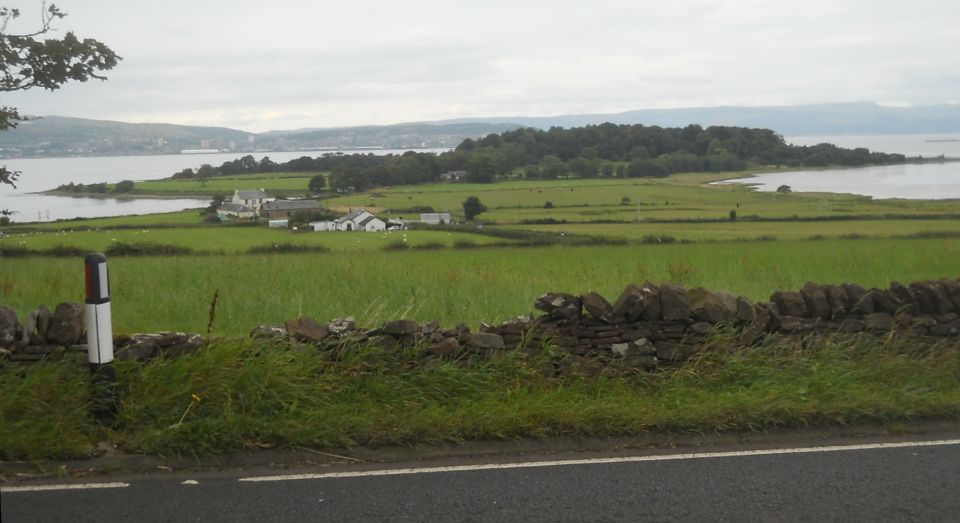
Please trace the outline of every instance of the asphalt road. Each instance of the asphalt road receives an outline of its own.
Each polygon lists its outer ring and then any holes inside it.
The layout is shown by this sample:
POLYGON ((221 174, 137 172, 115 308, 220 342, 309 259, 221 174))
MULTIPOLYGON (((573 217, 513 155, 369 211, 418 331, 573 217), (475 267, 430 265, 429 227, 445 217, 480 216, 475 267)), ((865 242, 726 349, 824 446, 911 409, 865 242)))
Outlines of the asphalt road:
MULTIPOLYGON (((444 521, 847 521, 960 521, 960 440, 941 440, 933 444, 908 442, 892 448, 866 445, 821 449, 763 450, 671 455, 662 451, 586 459, 576 462, 474 463, 428 469, 380 468, 368 465, 317 469, 286 477, 269 477, 270 472, 144 475, 86 480, 99 488, 59 490, 23 490, 49 487, 50 482, 0 487, 2 522, 45 521, 147 522, 152 521, 444 521)), ((54 488, 80 485, 82 481, 60 481, 54 488)))

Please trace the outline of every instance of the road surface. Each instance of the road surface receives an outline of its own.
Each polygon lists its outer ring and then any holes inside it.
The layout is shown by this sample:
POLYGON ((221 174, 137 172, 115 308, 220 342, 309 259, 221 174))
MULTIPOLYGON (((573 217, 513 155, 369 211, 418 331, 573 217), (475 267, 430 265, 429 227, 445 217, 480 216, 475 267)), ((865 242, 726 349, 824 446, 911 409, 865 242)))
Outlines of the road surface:
POLYGON ((3 522, 42 521, 148 522, 153 521, 326 521, 550 521, 960 521, 960 439, 938 440, 843 444, 829 447, 786 448, 684 453, 655 450, 580 459, 575 456, 553 461, 483 462, 436 466, 353 465, 303 470, 278 476, 276 471, 134 475, 12 484, 0 486, 3 522))

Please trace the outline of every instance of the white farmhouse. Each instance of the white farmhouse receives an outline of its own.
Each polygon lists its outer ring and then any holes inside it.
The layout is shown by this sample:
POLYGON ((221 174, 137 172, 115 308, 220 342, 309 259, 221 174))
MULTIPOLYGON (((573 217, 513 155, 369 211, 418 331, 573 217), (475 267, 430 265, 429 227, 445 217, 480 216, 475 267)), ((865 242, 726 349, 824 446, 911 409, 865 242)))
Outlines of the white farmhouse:
POLYGON ((248 190, 235 190, 235 191, 230 203, 240 205, 244 205, 254 210, 254 211, 258 217, 262 209, 263 205, 267 200, 265 190, 261 188, 262 189, 248 190))
POLYGON ((252 208, 244 204, 230 203, 225 203, 216 210, 217 214, 221 221, 233 217, 245 219, 253 219, 256 215, 256 211, 252 208))
POLYGON ((339 231, 362 231, 371 232, 384 231, 387 224, 366 210, 355 210, 334 221, 337 223, 336 229, 339 231))
POLYGON ((315 231, 359 231, 374 232, 386 230, 386 223, 369 212, 365 210, 355 210, 331 222, 311 222, 310 224, 315 231))

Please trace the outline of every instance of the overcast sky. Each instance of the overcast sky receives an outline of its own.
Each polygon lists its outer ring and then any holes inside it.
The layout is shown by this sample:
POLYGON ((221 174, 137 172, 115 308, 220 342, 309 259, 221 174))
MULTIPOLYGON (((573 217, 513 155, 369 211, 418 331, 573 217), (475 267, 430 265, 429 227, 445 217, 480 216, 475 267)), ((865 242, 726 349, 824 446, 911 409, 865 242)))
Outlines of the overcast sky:
MULTIPOLYGON (((106 81, 69 85, 55 92, 3 93, 0 104, 19 107, 23 113, 132 121, 224 126, 252 131, 390 123, 474 116, 545 115, 626 111, 631 109, 731 105, 784 105, 868 100, 890 105, 923 105, 960 102, 960 2, 956 0, 824 0, 498 1, 350 1, 62 0, 55 2, 68 15, 57 28, 102 41, 125 58, 106 81)), ((40 1, 0 1, 0 5, 20 8, 25 14, 8 32, 37 26, 40 1)))

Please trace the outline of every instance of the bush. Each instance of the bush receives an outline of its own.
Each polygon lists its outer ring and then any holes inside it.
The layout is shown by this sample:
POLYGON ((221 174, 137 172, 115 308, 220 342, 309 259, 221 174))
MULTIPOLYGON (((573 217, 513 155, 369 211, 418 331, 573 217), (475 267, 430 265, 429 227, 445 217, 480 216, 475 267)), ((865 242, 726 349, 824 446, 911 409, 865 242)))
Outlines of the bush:
POLYGON ((668 244, 673 243, 677 240, 675 238, 669 235, 647 235, 641 239, 640 243, 645 244, 668 244))
POLYGON ((436 211, 433 207, 429 206, 411 206, 413 207, 401 208, 391 208, 391 211, 395 213, 435 213, 436 211))
POLYGON ((129 192, 133 190, 135 185, 133 181, 129 180, 124 180, 114 185, 114 191, 120 193, 124 193, 129 192))
POLYGON ((453 243, 453 248, 458 249, 470 249, 475 248, 478 246, 476 243, 469 240, 458 240, 453 243))
POLYGON ((420 250, 437 250, 442 249, 446 246, 442 243, 436 242, 426 242, 428 243, 419 244, 412 247, 413 249, 420 250))
POLYGON ((292 253, 323 253, 331 251, 328 247, 317 245, 309 245, 285 243, 257 246, 252 247, 247 250, 247 254, 292 253))
POLYGON ((51 256, 62 257, 82 257, 89 253, 89 251, 73 246, 66 246, 62 244, 47 249, 44 253, 51 256))
POLYGON ((401 240, 396 240, 384 245, 381 250, 388 251, 396 251, 405 250, 409 249, 409 245, 405 241, 401 240))
POLYGON ((193 250, 187 247, 172 245, 148 243, 132 244, 124 242, 117 242, 106 249, 105 254, 109 256, 142 256, 165 255, 183 255, 194 254, 193 250))

